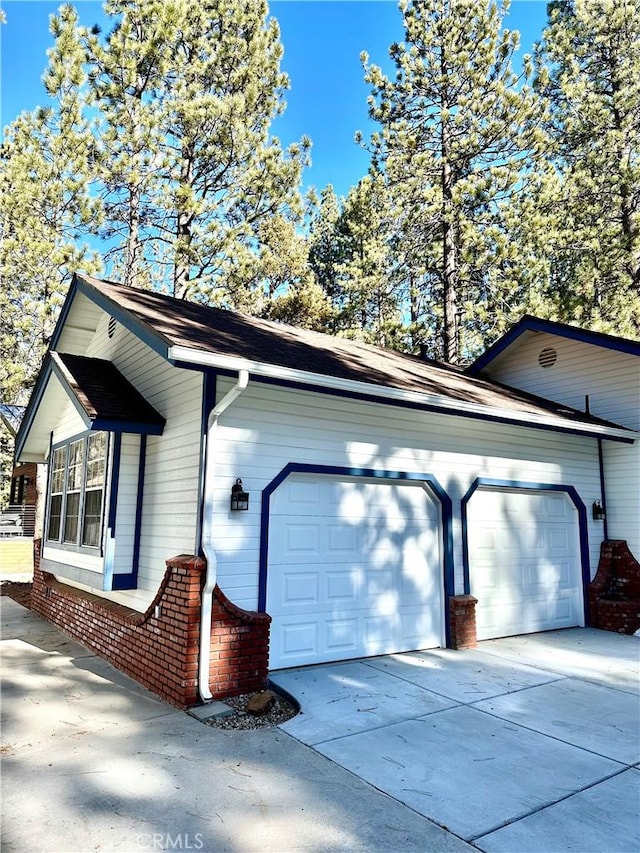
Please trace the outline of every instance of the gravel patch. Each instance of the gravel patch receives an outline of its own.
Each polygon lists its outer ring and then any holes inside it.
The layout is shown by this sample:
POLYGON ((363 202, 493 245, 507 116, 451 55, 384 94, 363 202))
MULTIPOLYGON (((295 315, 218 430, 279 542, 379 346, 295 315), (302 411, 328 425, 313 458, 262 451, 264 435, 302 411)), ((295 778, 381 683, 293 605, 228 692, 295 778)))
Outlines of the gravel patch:
POLYGON ((207 720, 206 724, 214 728, 234 730, 252 730, 269 727, 276 726, 294 717, 298 712, 298 708, 284 696, 271 687, 272 691, 275 695, 275 701, 273 706, 266 714, 259 716, 248 713, 245 706, 255 693, 248 693, 222 699, 224 703, 233 709, 233 713, 223 717, 215 717, 207 720))

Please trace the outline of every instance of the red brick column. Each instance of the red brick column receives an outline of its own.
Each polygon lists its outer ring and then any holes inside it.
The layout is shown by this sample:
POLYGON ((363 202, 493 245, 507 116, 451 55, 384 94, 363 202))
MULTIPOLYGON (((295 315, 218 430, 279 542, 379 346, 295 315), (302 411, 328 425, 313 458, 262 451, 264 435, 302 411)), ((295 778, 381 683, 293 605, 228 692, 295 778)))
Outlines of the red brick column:
POLYGON ((477 600, 474 596, 467 594, 466 595, 450 596, 449 601, 450 627, 450 647, 457 650, 477 647, 476 617, 475 612, 477 600))
POLYGON ((264 689, 268 676, 269 640, 271 618, 268 614, 243 610, 228 600, 217 585, 213 593, 210 672, 209 685, 212 695, 218 698, 264 689))
POLYGON ((602 543, 597 574, 589 586, 588 594, 589 606, 589 624, 593 627, 625 634, 633 634, 640 626, 640 565, 628 548, 625 540, 607 540, 602 543))

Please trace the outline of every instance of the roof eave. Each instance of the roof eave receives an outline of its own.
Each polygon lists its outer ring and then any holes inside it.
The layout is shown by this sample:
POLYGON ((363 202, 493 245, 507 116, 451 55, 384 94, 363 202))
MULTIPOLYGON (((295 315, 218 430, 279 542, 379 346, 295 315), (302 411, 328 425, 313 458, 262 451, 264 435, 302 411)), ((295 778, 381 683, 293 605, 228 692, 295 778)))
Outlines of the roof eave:
POLYGON ((636 356, 640 355, 640 342, 588 330, 547 320, 530 315, 525 315, 502 337, 491 346, 470 365, 465 370, 465 374, 473 376, 477 375, 521 337, 525 332, 533 332, 544 333, 636 356))
POLYGON ((579 420, 571 421, 550 414, 546 416, 527 411, 523 412, 456 400, 446 397, 405 390, 388 386, 383 386, 260 362, 179 346, 173 346, 169 348, 168 359, 177 365, 193 365, 231 372, 246 370, 253 376, 271 380, 275 382, 287 383, 368 398, 375 397, 382 403, 404 404, 449 414, 544 429, 571 433, 632 443, 638 437, 634 431, 620 427, 591 423, 579 420))

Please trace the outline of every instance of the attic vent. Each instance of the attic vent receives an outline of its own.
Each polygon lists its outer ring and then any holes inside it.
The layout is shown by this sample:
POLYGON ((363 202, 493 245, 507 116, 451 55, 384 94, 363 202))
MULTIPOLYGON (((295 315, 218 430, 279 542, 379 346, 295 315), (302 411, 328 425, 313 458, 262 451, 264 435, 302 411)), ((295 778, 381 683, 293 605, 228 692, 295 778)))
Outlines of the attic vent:
POLYGON ((538 364, 543 368, 549 368, 555 365, 557 358, 557 353, 556 349, 552 348, 545 348, 539 353, 538 360, 538 364))
POLYGON ((108 329, 107 331, 109 339, 113 338, 115 334, 117 323, 116 319, 114 317, 110 317, 108 325, 108 329))

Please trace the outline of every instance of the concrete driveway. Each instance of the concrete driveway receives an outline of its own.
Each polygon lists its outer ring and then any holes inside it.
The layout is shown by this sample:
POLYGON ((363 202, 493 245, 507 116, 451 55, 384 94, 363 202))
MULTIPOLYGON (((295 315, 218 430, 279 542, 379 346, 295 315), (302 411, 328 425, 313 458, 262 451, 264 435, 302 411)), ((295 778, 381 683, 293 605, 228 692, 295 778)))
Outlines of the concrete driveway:
POLYGON ((277 728, 246 732, 217 730, 166 704, 77 643, 12 600, 2 596, 2 780, 2 853, 117 851, 124 853, 168 850, 207 853, 366 853, 426 853, 465 853, 473 848, 410 808, 384 794, 277 728))
POLYGON ((639 639, 591 629, 575 629, 484 642, 474 651, 435 650, 274 672, 273 680, 300 700, 303 712, 282 726, 286 732, 382 791, 487 853, 576 853, 636 853, 640 848, 640 760, 639 639))

